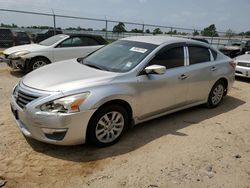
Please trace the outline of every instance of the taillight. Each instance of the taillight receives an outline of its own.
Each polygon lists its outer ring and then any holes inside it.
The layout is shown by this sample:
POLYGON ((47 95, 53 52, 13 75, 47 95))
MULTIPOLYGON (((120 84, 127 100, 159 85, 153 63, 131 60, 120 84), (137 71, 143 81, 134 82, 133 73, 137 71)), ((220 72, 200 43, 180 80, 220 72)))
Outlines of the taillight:
POLYGON ((234 71, 236 68, 236 62, 234 61, 229 62, 230 65, 233 69, 234 71))

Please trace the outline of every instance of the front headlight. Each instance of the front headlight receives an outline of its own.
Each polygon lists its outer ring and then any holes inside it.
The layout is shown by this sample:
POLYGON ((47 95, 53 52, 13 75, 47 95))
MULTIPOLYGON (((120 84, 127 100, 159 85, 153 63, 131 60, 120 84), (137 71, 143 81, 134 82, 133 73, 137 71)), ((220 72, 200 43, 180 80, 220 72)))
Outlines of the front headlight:
POLYGON ((23 50, 25 51, 21 51, 15 52, 11 54, 10 54, 9 58, 14 59, 20 58, 21 57, 30 53, 29 51, 23 50))
POLYGON ((57 112, 64 113, 68 113, 79 112, 79 108, 81 104, 85 101, 90 94, 90 92, 85 92, 85 93, 74 95, 69 96, 58 99, 44 104, 40 107, 41 111, 51 112, 54 113, 59 113, 57 112))

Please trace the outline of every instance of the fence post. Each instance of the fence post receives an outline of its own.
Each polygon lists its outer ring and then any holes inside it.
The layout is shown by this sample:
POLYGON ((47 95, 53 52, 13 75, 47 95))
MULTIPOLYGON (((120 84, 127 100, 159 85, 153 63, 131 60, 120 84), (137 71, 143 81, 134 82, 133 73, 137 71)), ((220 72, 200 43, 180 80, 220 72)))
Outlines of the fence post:
POLYGON ((108 30, 108 20, 106 18, 105 23, 105 29, 106 33, 105 34, 105 38, 107 39, 108 32, 107 34, 108 30))
POLYGON ((143 22, 142 27, 142 32, 144 36, 144 34, 145 26, 143 22))
POLYGON ((54 35, 56 35, 56 17, 54 13, 54 10, 52 8, 53 17, 54 31, 54 35))

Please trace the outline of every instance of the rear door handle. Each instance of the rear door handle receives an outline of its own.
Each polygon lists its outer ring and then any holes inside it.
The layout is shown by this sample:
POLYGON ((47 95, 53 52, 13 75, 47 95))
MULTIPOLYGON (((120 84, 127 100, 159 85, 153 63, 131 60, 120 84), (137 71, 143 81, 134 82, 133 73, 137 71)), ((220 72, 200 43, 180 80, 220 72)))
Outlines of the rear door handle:
POLYGON ((188 78, 188 76, 184 74, 183 74, 179 77, 178 78, 178 79, 183 80, 187 78, 188 78))
POLYGON ((209 70, 214 71, 218 69, 215 67, 213 67, 209 70))

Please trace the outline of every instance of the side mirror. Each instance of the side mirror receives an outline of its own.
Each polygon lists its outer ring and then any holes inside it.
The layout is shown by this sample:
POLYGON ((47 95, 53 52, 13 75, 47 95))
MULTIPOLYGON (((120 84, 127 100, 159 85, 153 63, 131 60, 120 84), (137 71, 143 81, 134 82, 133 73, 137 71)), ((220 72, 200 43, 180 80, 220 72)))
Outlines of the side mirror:
POLYGON ((250 55, 250 51, 246 51, 245 54, 250 55))
POLYGON ((166 70, 166 67, 161 65, 151 65, 145 68, 146 75, 147 74, 165 74, 166 70))

